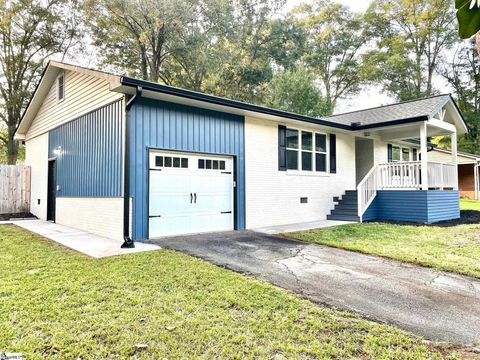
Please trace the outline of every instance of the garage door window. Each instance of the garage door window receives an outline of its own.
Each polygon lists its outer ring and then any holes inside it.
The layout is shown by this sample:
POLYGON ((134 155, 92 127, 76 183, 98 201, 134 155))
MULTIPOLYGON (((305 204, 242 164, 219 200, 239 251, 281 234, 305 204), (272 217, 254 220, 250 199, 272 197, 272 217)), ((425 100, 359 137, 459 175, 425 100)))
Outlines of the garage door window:
POLYGON ((188 158, 175 157, 163 156, 156 156, 155 159, 155 166, 158 167, 164 167, 183 168, 188 168, 188 158))
POLYGON ((198 169, 215 170, 225 170, 225 161, 223 160, 200 159, 198 161, 198 169))

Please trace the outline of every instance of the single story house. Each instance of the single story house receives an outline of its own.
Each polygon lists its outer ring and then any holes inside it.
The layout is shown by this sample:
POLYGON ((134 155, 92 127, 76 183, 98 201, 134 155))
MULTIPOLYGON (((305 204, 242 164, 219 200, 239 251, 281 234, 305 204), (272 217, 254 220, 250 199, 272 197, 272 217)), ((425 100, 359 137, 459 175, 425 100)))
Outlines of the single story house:
MULTIPOLYGON (((480 198, 480 155, 471 154, 463 152, 457 152, 458 173, 458 177, 460 196, 464 198, 479 200, 480 198)), ((444 162, 451 160, 451 151, 436 147, 433 151, 429 153, 429 158, 431 161, 444 162)))
POLYGON ((133 242, 169 235, 265 227, 326 219, 362 220, 383 219, 428 223, 460 217, 456 159, 456 138, 467 131, 464 120, 450 95, 442 95, 323 118, 314 118, 127 77, 52 61, 47 66, 17 130, 16 138, 26 143, 26 161, 32 171, 31 212, 38 217, 125 242, 123 246, 132 246, 133 242), (452 134, 452 157, 448 163, 431 163, 427 151, 427 137, 452 134))

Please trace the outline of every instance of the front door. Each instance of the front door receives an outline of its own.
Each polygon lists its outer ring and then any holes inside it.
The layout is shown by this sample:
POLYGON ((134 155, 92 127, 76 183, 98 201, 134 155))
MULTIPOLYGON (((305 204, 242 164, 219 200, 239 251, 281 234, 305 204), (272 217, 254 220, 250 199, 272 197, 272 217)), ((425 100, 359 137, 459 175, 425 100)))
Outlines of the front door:
POLYGON ((157 151, 151 151, 149 158, 149 238, 205 232, 233 230, 234 226, 233 214, 234 184, 233 170, 234 162, 232 157, 211 155, 157 151))
POLYGON ((56 200, 56 160, 49 160, 48 165, 48 176, 47 207, 47 220, 55 222, 56 200))

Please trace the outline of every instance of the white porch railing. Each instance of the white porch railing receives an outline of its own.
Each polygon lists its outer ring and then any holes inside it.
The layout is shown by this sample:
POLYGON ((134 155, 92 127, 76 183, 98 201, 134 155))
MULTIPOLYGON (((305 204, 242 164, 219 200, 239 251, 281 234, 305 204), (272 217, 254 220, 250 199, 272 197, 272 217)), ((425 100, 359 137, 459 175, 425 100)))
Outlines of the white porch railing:
POLYGON ((428 161, 428 187, 431 188, 443 189, 448 188, 455 188, 457 185, 457 170, 455 165, 428 161))
MULTIPOLYGON (((357 186, 358 206, 358 215, 361 221, 364 214, 377 195, 377 190, 396 190, 400 189, 411 190, 422 190, 421 161, 413 161, 411 162, 394 162, 383 164, 379 164, 372 168, 357 186)), ((448 164, 429 161, 427 171, 428 175, 427 182, 427 189, 456 189, 458 181, 457 172, 457 167, 453 164, 448 164)))

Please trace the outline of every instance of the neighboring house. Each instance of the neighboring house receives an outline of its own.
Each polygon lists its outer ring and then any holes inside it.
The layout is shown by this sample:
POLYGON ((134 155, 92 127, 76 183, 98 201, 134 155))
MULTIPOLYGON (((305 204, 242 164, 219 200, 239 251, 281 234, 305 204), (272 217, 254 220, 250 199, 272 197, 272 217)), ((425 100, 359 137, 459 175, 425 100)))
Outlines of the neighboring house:
MULTIPOLYGON (((458 152, 457 156, 458 170, 458 175, 460 196, 466 198, 480 200, 480 155, 471 154, 462 152, 458 152)), ((448 162, 451 158, 451 151, 439 148, 435 148, 432 152, 429 153, 429 161, 448 162)))
POLYGON ((115 239, 140 240, 168 235, 237 229, 249 229, 330 218, 352 220, 383 219, 412 221, 428 223, 460 217, 456 165, 429 163, 428 155, 419 159, 418 153, 427 153, 427 136, 452 135, 452 148, 456 149, 456 134, 463 134, 468 130, 450 95, 444 95, 318 119, 121 76, 51 61, 48 65, 20 123, 16 137, 26 143, 26 164, 32 166, 31 212, 38 217, 115 239))

